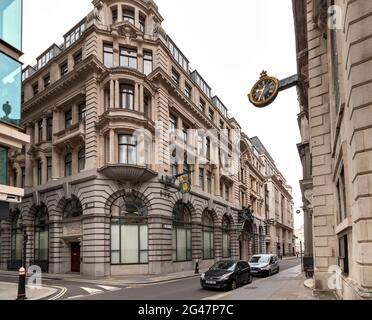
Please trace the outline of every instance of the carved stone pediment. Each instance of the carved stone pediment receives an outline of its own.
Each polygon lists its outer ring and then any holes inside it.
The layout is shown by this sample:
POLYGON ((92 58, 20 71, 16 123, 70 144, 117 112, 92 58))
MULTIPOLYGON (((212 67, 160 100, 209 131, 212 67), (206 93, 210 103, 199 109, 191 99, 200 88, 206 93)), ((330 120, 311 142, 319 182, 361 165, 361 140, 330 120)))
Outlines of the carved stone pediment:
POLYGON ((128 22, 123 22, 119 24, 114 25, 116 26, 112 28, 114 35, 116 32, 118 36, 127 38, 132 39, 136 39, 139 37, 143 37, 143 34, 132 24, 128 22))

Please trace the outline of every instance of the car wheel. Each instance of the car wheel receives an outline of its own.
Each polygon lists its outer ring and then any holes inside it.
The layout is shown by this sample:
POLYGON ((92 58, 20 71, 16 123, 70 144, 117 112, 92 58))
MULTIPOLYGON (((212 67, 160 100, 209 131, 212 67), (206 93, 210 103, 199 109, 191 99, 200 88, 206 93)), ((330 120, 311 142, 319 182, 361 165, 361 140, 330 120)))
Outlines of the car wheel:
POLYGON ((248 284, 251 284, 253 281, 253 276, 251 275, 249 275, 248 284))
POLYGON ((231 291, 236 290, 237 286, 237 284, 235 280, 232 280, 230 287, 230 289, 233 290, 231 291))

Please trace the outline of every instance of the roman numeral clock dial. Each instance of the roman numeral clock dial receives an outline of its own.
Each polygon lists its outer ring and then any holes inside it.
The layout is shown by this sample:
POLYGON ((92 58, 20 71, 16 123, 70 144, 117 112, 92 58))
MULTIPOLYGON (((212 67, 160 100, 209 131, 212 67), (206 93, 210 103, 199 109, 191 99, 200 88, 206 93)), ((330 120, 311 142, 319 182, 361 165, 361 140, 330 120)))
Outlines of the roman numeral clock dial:
POLYGON ((268 76, 266 71, 263 71, 259 80, 253 87, 249 95, 248 96, 251 103, 257 107, 261 108, 266 106, 273 102, 276 98, 278 94, 279 90, 279 80, 276 78, 268 76))

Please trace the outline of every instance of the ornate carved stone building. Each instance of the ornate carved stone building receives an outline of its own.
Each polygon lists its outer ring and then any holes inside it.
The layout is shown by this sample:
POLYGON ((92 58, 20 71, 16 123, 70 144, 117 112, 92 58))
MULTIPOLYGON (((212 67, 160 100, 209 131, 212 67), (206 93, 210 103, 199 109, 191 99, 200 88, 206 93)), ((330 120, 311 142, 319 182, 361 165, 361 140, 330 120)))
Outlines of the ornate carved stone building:
POLYGON ((212 96, 210 87, 196 70, 190 70, 187 59, 161 26, 163 19, 152 0, 103 1, 93 0, 94 10, 66 34, 62 45, 53 45, 38 57, 36 67, 28 66, 24 71, 22 125, 32 138, 24 153, 13 154, 12 165, 17 176, 11 176, 15 185, 25 184, 25 197, 23 203, 13 208, 11 221, 3 221, 1 225, 0 256, 2 268, 17 269, 20 237, 18 226, 20 220, 26 225, 29 238, 27 245, 27 264, 37 264, 52 273, 79 272, 86 275, 99 276, 126 274, 152 274, 194 269, 195 260, 199 259, 201 268, 208 266, 215 260, 228 257, 247 259, 254 253, 265 250, 264 173, 259 157, 254 154, 248 137, 242 135, 240 139, 241 155, 234 175, 227 174, 220 163, 212 164, 208 161, 212 146, 211 140, 197 137, 196 162, 192 164, 174 161, 169 132, 173 138, 177 128, 184 142, 194 139, 191 129, 225 129, 229 154, 232 143, 231 131, 241 129, 235 119, 229 117, 226 108, 217 96, 212 96), (182 195, 177 184, 169 178, 186 170, 191 170, 191 193, 182 195), (145 128, 153 138, 158 130, 163 138, 153 151, 145 140, 136 139, 133 132, 145 128), (253 175, 260 187, 252 192, 251 179, 253 175), (242 208, 253 206, 253 214, 246 215, 242 208), (201 161, 203 157, 208 159, 204 165, 201 161))
POLYGON ((292 192, 292 188, 288 186, 286 180, 276 166, 274 160, 269 153, 258 137, 254 137, 250 139, 254 152, 258 155, 263 166, 264 172, 264 184, 260 185, 265 191, 265 204, 266 230, 266 252, 283 256, 291 256, 295 254, 294 233, 293 201, 292 192))
MULTIPOLYGON (((372 59, 371 43, 372 27, 372 2, 362 0, 350 1, 302 0, 293 0, 298 58, 298 68, 300 76, 299 95, 301 110, 299 121, 303 140, 299 147, 304 166, 304 178, 303 183, 305 214, 310 213, 308 223, 313 225, 313 250, 315 261, 315 290, 335 290, 339 296, 345 299, 372 299, 372 201, 371 194, 372 168, 371 146, 372 136, 372 109, 371 105, 372 59), (335 274, 329 271, 337 265, 342 269, 341 286, 337 286, 335 274)), ((308 231, 305 226, 305 242, 306 244, 308 231)), ((306 249, 311 253, 307 242, 306 249)))

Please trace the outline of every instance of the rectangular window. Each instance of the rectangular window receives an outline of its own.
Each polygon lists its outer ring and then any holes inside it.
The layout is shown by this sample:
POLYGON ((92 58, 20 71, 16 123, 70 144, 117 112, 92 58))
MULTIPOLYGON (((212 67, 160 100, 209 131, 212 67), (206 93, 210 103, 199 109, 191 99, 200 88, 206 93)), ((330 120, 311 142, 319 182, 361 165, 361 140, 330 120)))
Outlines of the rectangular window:
POLYGON ((128 22, 132 24, 136 23, 135 22, 134 15, 134 11, 129 9, 123 9, 123 20, 124 22, 128 22))
POLYGON ((199 102, 199 107, 200 111, 204 113, 205 112, 206 104, 204 100, 200 99, 199 102))
POLYGON ((41 185, 42 183, 42 164, 41 160, 38 160, 37 165, 37 177, 38 185, 41 185))
POLYGON ((209 114, 208 112, 209 119, 213 121, 214 119, 214 112, 210 107, 209 109, 209 114))
POLYGON ((186 97, 191 98, 192 90, 191 86, 186 83, 185 86, 185 92, 184 92, 186 96, 186 97))
POLYGON ((47 181, 50 181, 52 178, 52 158, 50 157, 48 157, 46 158, 47 162, 47 181))
POLYGON ((104 65, 108 68, 112 68, 113 66, 113 45, 111 44, 104 44, 104 51, 103 55, 104 55, 103 59, 104 61, 104 65))
POLYGON ((112 24, 115 24, 118 20, 118 11, 116 6, 111 9, 112 19, 112 24))
POLYGON ((199 170, 199 185, 202 190, 204 190, 204 170, 205 169, 201 168, 199 170))
POLYGON ((46 75, 43 79, 44 84, 44 88, 50 87, 49 86, 51 82, 50 79, 50 74, 46 75))
POLYGON ((135 69, 137 69, 137 51, 134 49, 124 48, 120 48, 120 66, 123 67, 135 69))
POLYGON ((228 201, 230 200, 230 194, 229 196, 230 190, 229 186, 226 185, 225 188, 225 200, 228 201))
POLYGON ((345 180, 344 167, 342 166, 336 185, 337 190, 338 204, 338 211, 339 223, 343 222, 347 217, 346 202, 346 197, 345 180))
POLYGON ((119 135, 119 163, 123 164, 136 165, 137 163, 137 143, 135 137, 134 137, 127 135, 119 135))
POLYGON ((43 140, 43 120, 39 120, 41 121, 38 121, 38 143, 41 143, 43 140))
POLYGON ((86 117, 86 106, 85 102, 79 104, 79 122, 81 122, 85 121, 86 117))
POLYGON ((75 66, 81 62, 82 62, 82 52, 81 50, 77 52, 74 56, 74 64, 75 66))
POLYGON ((69 47, 79 39, 85 30, 85 21, 82 23, 73 30, 68 34, 65 37, 65 47, 67 48, 69 47))
POLYGON ((53 119, 52 117, 48 117, 47 120, 47 141, 50 142, 52 141, 53 129, 53 119))
POLYGON ((125 84, 121 84, 120 87, 120 106, 123 110, 124 109, 134 110, 134 87, 133 85, 125 84))
POLYGON ((349 272, 349 266, 348 247, 348 239, 347 235, 343 236, 344 237, 339 238, 339 265, 343 272, 343 273, 348 274, 349 272))
POLYGON ((177 85, 178 87, 180 83, 180 76, 178 72, 173 69, 172 70, 172 76, 171 74, 172 79, 177 85))
POLYGON ((36 83, 32 86, 33 92, 34 97, 36 95, 39 93, 39 88, 38 83, 36 83))
POLYGON ((21 51, 22 49, 22 0, 2 0, 0 6, 0 39, 8 43, 17 49, 21 51))
POLYGON ((177 129, 177 119, 174 115, 170 114, 169 119, 169 132, 171 133, 175 133, 177 129))
POLYGON ((139 24, 141 32, 145 32, 145 23, 146 19, 145 17, 140 15, 139 18, 139 24))
POLYGON ((208 193, 210 193, 211 195, 212 191, 212 173, 208 171, 207 176, 207 189, 208 193))
POLYGON ((17 169, 13 169, 13 186, 16 187, 17 187, 17 183, 18 177, 17 169))
POLYGON ((85 148, 82 148, 78 153, 78 169, 79 173, 83 171, 85 169, 86 157, 85 152, 85 148))
POLYGON ((25 186, 25 167, 21 167, 22 180, 21 181, 21 188, 24 188, 25 186))
POLYGON ((72 154, 70 153, 66 155, 65 160, 65 177, 68 177, 72 175, 72 154))
POLYGON ((60 66, 60 73, 61 77, 65 76, 68 72, 68 66, 67 61, 63 63, 60 66))
POLYGON ((65 112, 65 129, 70 129, 72 125, 72 111, 71 109, 65 112))
POLYGON ((210 160, 211 158, 211 142, 209 137, 208 137, 205 139, 206 143, 206 156, 207 160, 210 160))
POLYGON ((145 75, 149 75, 153 70, 153 56, 152 52, 145 51, 144 54, 144 73, 145 75))
POLYGON ((145 92, 144 97, 144 113, 146 117, 151 118, 151 99, 145 92))
POLYGON ((6 148, 0 147, 0 185, 8 185, 8 149, 6 148))

